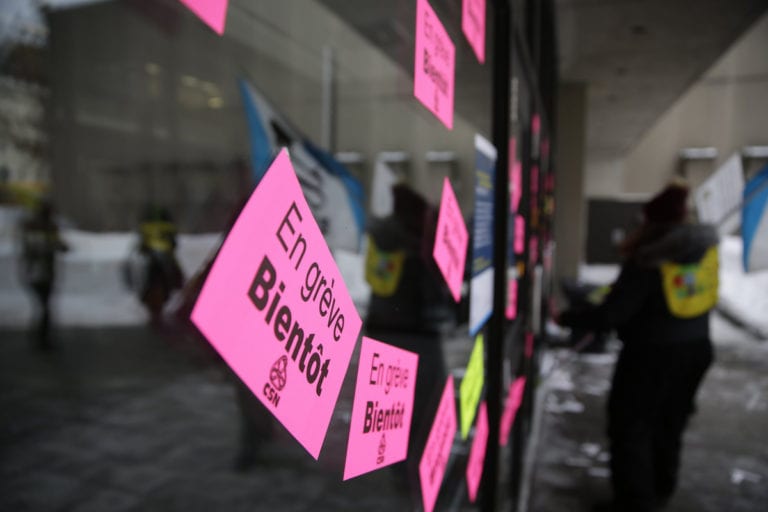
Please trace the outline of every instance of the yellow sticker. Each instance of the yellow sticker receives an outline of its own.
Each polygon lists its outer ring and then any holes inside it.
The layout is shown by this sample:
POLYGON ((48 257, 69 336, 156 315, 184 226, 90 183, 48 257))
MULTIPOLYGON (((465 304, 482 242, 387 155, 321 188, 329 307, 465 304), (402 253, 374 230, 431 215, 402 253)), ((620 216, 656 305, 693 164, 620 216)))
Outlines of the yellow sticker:
POLYGON ((464 377, 461 382, 460 387, 460 403, 461 429, 462 439, 466 439, 472 424, 474 420, 484 384, 484 344, 482 334, 478 334, 464 377))

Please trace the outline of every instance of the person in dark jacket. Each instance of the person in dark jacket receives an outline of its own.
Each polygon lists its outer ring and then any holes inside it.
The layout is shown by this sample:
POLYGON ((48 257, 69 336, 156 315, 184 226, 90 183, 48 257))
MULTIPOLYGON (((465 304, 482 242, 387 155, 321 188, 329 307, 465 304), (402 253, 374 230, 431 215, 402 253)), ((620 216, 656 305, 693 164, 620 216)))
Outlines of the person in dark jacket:
POLYGON ((624 259, 620 274, 603 303, 590 311, 564 312, 559 319, 563 325, 596 329, 616 328, 623 345, 614 372, 608 407, 608 435, 610 443, 613 510, 632 512, 657 510, 665 505, 676 488, 683 433, 694 407, 695 395, 706 372, 714 359, 709 330, 709 312, 717 300, 718 271, 717 250, 718 236, 713 226, 685 223, 688 188, 679 184, 671 184, 644 206, 644 222, 635 234, 623 245, 624 259))
POLYGON ((431 255, 434 241, 437 211, 419 192, 401 183, 393 186, 393 212, 385 218, 372 218, 368 227, 368 246, 365 265, 366 280, 371 285, 371 294, 364 327, 367 336, 415 353, 419 355, 415 395, 414 412, 409 438, 408 460, 392 466, 396 485, 411 489, 415 496, 418 492, 418 465, 447 375, 442 345, 442 331, 455 320, 455 309, 447 288, 431 255))
POLYGON ((54 219, 53 204, 46 198, 40 200, 31 216, 24 221, 21 227, 22 241, 22 277, 24 282, 32 291, 35 297, 38 311, 36 317, 36 327, 32 330, 35 334, 35 344, 38 349, 48 350, 54 347, 50 338, 50 300, 56 278, 56 253, 66 251, 67 247, 60 237, 58 227, 54 219))

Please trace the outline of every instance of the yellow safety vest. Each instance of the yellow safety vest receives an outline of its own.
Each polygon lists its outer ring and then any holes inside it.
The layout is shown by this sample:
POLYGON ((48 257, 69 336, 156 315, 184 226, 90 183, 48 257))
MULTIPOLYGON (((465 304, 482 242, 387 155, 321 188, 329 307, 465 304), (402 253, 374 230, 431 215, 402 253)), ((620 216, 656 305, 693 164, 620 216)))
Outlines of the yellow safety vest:
POLYGON ((365 274, 366 280, 371 286, 373 293, 382 297, 388 297, 394 294, 398 287, 402 274, 406 255, 404 251, 383 251, 378 247, 370 236, 366 255, 365 274))
POLYGON ((717 246, 708 249, 701 261, 691 264, 680 264, 669 262, 662 263, 661 270, 664 294, 668 308, 673 315, 680 318, 692 318, 704 314, 715 306, 718 300, 719 270, 719 262, 717 246))

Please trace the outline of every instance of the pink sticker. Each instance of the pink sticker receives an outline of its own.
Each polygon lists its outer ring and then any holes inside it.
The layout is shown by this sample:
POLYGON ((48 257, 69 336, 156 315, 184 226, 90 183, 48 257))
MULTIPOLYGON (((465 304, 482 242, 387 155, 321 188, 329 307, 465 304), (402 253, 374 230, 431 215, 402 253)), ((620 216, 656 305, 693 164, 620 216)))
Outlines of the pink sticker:
POLYGON ((532 131, 534 134, 538 134, 540 132, 541 126, 541 120, 539 114, 534 114, 531 121, 531 125, 532 131))
POLYGON ((225 25, 228 0, 179 0, 184 4, 219 35, 223 34, 225 25))
POLYGON ((520 200, 522 196, 522 167, 520 162, 515 162, 512 169, 511 184, 511 207, 513 212, 519 211, 520 200))
POLYGON ((545 182, 545 191, 547 192, 551 192, 554 190, 555 184, 555 178, 554 174, 551 173, 546 175, 545 182))
POLYGON ((474 503, 476 499, 482 475, 489 432, 487 412, 487 407, 484 400, 480 406, 478 413, 478 418, 475 433, 470 452, 466 472, 466 477, 470 502, 474 503))
POLYGON ((525 249, 525 221, 524 217, 520 215, 516 215, 515 218, 514 243, 514 252, 517 254, 522 254, 525 249))
POLYGON ((539 245, 537 236, 532 236, 529 242, 529 260, 531 263, 535 263, 538 261, 539 245))
POLYGON ((513 213, 518 210, 522 192, 522 170, 521 163, 516 158, 516 142, 515 138, 510 138, 509 145, 509 156, 510 154, 509 166, 510 207, 510 211, 513 213))
POLYGON ((419 464, 419 472, 424 508, 425 512, 432 512, 437 499, 450 455, 451 449, 457 429, 457 419, 454 394, 454 382, 453 377, 449 376, 445 385, 441 400, 425 446, 424 452, 419 464))
POLYGON ((539 187, 539 170, 538 166, 534 165, 531 169, 531 177, 530 188, 532 196, 534 196, 534 200, 535 202, 535 197, 538 193, 539 187))
POLYGON ((474 51, 477 58, 480 63, 484 63, 485 53, 485 35, 486 13, 486 4, 485 0, 463 0, 462 5, 462 30, 474 51))
POLYGON ((522 376, 516 379, 510 385, 500 423, 500 446, 506 446, 508 442, 512 427, 517 411, 522 403, 526 377, 522 376))
POLYGON ((517 280, 514 278, 508 280, 508 292, 506 308, 505 315, 508 320, 512 320, 516 318, 517 310, 517 301, 518 287, 517 280))
POLYGON ((406 459, 413 408, 418 361, 418 355, 363 336, 361 348, 344 473, 345 480, 406 459))
POLYGON ((227 363, 265 406, 316 460, 319 455, 362 323, 339 271, 307 204, 286 150, 282 150, 250 198, 223 244, 207 278, 191 316, 193 321, 227 363))
POLYGON ((455 47, 434 11, 426 0, 417 0, 415 56, 414 61, 414 96, 451 130, 453 126, 454 103, 455 47))
POLYGON ((542 140, 541 145, 541 150, 542 158, 544 158, 545 159, 549 157, 549 151, 550 149, 549 140, 545 138, 545 139, 542 140))
POLYGON ((433 256, 450 290, 455 301, 459 303, 461 296, 461 286, 464 276, 467 247, 469 236, 458 202, 448 179, 445 177, 444 181, 436 231, 436 236, 433 251, 433 256))
POLYGON ((526 358, 531 358, 533 354, 534 346, 534 336, 532 332, 527 332, 525 337, 525 341, 524 354, 526 358))

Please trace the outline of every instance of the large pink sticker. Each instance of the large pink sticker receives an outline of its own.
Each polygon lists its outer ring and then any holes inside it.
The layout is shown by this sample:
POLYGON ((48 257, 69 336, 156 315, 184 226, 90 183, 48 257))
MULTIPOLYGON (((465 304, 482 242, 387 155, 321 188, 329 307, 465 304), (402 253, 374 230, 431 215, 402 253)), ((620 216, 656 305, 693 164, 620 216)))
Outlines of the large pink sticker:
POLYGON ((508 320, 512 320, 516 318, 517 309, 518 284, 516 278, 512 278, 508 280, 508 285, 507 292, 508 290, 505 315, 508 320))
POLYGON ((419 473, 422 492, 423 504, 425 512, 432 512, 438 496, 440 487, 445 473, 455 435, 457 431, 457 418, 455 404, 454 382, 453 377, 449 376, 445 385, 441 400, 438 407, 434 422, 431 428, 419 466, 419 473))
POLYGON ((525 249, 525 222, 524 217, 520 215, 516 215, 515 218, 514 243, 514 252, 517 254, 522 254, 525 249))
POLYGON ((339 271, 307 204, 286 150, 282 150, 250 198, 223 244, 200 294, 191 316, 192 320, 229 365, 256 396, 315 459, 319 455, 362 323, 339 271))
POLYGON ((461 285, 463 281, 469 235, 458 202, 448 179, 444 178, 440 208, 437 225, 433 256, 448 286, 455 301, 459 303, 461 296, 461 285))
POLYGON ((474 503, 476 499, 482 475, 489 431, 486 401, 483 401, 479 408, 475 434, 470 451, 466 473, 466 477, 470 502, 474 503))
POLYGON ((414 96, 451 130, 453 126, 454 103, 455 59, 455 47, 442 24, 427 0, 417 0, 416 25, 416 35, 414 65, 414 96))
POLYGON ((212 28, 219 35, 223 34, 225 25, 228 0, 179 0, 184 4, 204 22, 212 28))
POLYGON ((413 408, 418 362, 418 355, 363 336, 361 348, 344 473, 344 481, 357 476, 406 459, 413 408))
POLYGON ((526 378, 522 376, 516 379, 510 385, 500 423, 500 438, 499 442, 501 446, 507 446, 512 427, 517 411, 522 403, 526 378))
POLYGON ((485 55, 485 37, 486 15, 486 0, 463 0, 462 5, 462 30, 480 63, 484 63, 485 55))

